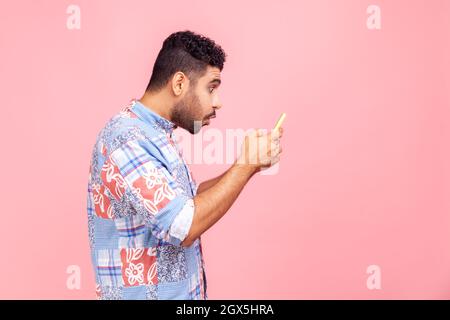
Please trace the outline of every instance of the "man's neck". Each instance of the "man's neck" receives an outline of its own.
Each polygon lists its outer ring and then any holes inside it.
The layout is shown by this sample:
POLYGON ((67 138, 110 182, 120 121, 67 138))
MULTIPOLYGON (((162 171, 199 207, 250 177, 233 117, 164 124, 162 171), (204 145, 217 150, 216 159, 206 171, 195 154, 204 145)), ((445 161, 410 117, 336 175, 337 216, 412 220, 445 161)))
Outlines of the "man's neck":
POLYGON ((168 97, 164 89, 156 93, 145 92, 143 96, 138 100, 140 102, 147 108, 156 113, 167 120, 171 121, 172 105, 169 101, 171 101, 170 97, 168 97))

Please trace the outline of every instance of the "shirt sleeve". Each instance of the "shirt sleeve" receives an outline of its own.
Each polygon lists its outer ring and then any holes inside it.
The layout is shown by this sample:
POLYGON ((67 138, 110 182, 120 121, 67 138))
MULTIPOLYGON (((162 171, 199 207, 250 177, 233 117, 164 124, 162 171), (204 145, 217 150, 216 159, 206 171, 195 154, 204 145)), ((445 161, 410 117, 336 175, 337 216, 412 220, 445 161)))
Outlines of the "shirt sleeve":
MULTIPOLYGON (((146 225, 157 239, 163 240, 174 245, 179 245, 186 237, 192 224, 194 212, 194 202, 192 198, 185 195, 175 179, 169 171, 159 150, 146 141, 135 140, 126 143, 112 153, 108 159, 110 175, 119 174, 122 179, 123 194, 136 213, 143 216, 146 225)), ((104 180, 108 180, 108 170, 104 175, 104 180)), ((110 190, 118 186, 111 185, 110 190)))

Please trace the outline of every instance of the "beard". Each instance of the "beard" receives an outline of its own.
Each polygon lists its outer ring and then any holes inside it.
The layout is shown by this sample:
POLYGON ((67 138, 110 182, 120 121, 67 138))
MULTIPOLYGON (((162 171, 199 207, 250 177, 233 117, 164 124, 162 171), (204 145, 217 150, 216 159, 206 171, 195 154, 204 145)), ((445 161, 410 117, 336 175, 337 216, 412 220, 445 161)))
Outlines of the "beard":
POLYGON ((202 127, 203 123, 202 114, 200 108, 200 101, 196 94, 190 89, 184 98, 175 105, 172 112, 172 121, 178 126, 186 130, 192 134, 198 133, 202 127))

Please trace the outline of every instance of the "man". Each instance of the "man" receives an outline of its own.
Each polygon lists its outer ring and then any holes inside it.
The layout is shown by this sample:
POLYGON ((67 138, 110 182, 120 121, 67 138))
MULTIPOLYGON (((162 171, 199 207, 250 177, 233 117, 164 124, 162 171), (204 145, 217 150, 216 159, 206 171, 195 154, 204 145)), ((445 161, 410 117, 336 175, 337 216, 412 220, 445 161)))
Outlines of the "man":
POLYGON ((226 54, 214 41, 189 31, 173 33, 165 40, 156 60, 148 87, 140 100, 133 99, 124 109, 111 119, 99 133, 92 155, 88 187, 88 217, 90 248, 97 286, 98 299, 207 299, 205 270, 200 236, 213 225, 227 212, 251 177, 257 172, 278 162, 281 150, 280 141, 282 129, 267 134, 255 129, 245 137, 241 154, 232 166, 221 176, 202 183, 197 187, 176 143, 173 130, 179 126, 194 135, 214 117, 221 105, 217 91, 221 81, 220 77, 226 54))

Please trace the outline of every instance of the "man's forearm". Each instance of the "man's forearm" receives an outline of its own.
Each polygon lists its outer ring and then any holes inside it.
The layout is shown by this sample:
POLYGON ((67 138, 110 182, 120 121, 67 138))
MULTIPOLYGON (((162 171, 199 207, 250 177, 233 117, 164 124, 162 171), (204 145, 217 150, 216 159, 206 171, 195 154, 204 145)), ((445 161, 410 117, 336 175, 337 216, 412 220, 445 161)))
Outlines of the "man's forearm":
POLYGON ((225 175, 226 171, 224 173, 219 176, 209 180, 205 181, 201 183, 200 184, 197 189, 197 194, 198 194, 208 189, 213 186, 225 175))
POLYGON ((229 209, 235 201, 246 184, 255 172, 255 170, 252 166, 235 164, 223 174, 217 183, 194 197, 194 206, 195 208, 193 220, 188 234, 186 238, 182 243, 183 246, 189 246, 202 234, 218 221, 229 209))

